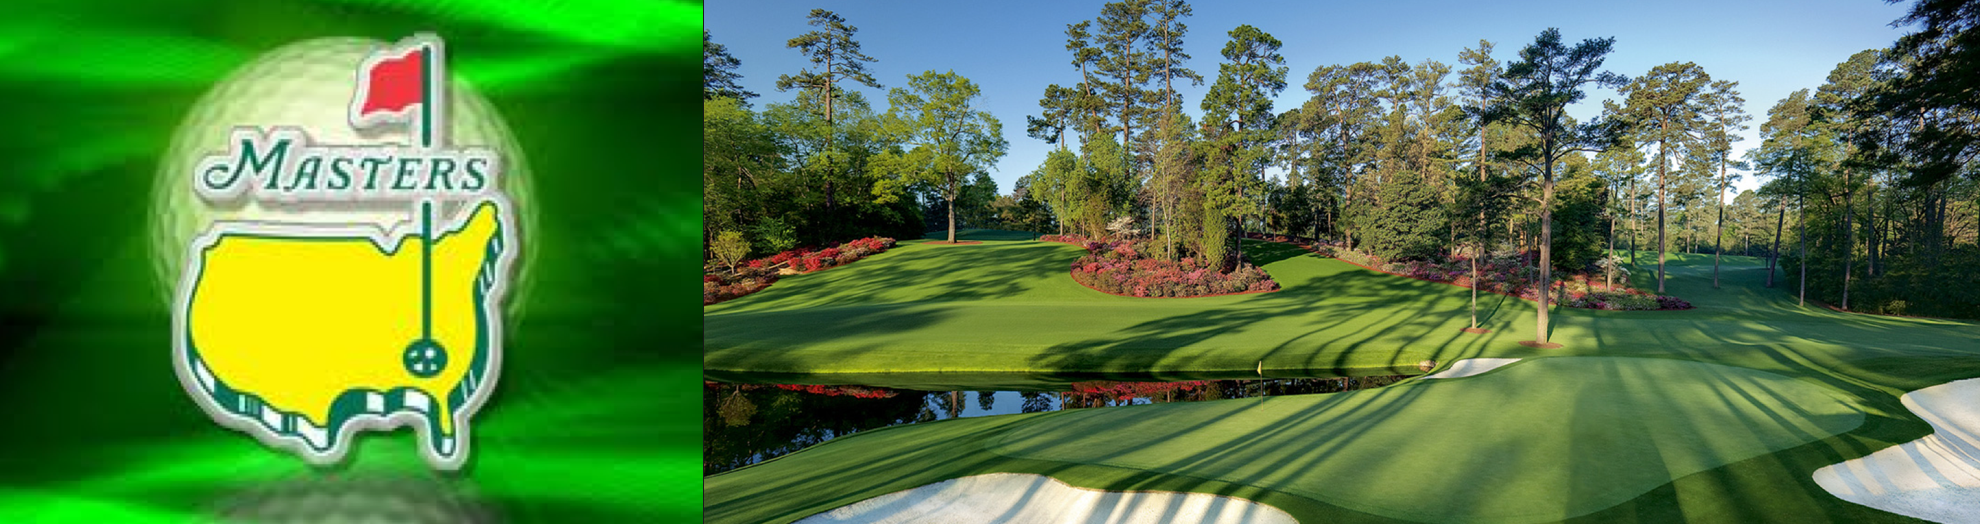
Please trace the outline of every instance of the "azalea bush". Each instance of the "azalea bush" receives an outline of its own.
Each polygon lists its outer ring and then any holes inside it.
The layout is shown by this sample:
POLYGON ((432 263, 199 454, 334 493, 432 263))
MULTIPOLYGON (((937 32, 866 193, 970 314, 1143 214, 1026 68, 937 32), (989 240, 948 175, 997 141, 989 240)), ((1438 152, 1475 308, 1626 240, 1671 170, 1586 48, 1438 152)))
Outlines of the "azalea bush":
MULTIPOLYGON (((1443 260, 1415 260, 1392 262, 1355 250, 1332 244, 1318 243, 1309 247, 1317 253, 1389 273, 1428 281, 1443 282, 1536 301, 1540 299, 1537 269, 1525 264, 1520 256, 1479 258, 1479 282, 1472 282, 1470 258, 1460 257, 1443 260)), ((1647 293, 1626 286, 1627 278, 1619 276, 1614 287, 1606 284, 1600 272, 1569 274, 1553 283, 1551 301, 1569 307, 1612 310, 1658 310, 1688 309, 1693 306, 1680 298, 1647 293)))
POLYGON ((1175 392, 1191 392, 1197 389, 1211 387, 1211 383, 1206 381, 1155 382, 1086 381, 1070 384, 1069 396, 1081 401, 1077 404, 1086 405, 1106 404, 1110 402, 1125 405, 1138 398, 1147 398, 1156 397, 1175 392))
POLYGON ((776 254, 767 258, 767 263, 762 259, 751 261, 747 264, 768 267, 787 266, 795 272, 806 273, 846 264, 887 250, 896 245, 895 239, 884 237, 869 237, 846 242, 838 246, 815 251, 809 248, 801 248, 776 254))
POLYGON ((704 305, 717 303, 753 293, 768 287, 779 278, 777 271, 763 267, 759 264, 742 266, 732 273, 726 275, 718 273, 705 273, 703 283, 704 305))
POLYGON ((709 266, 704 268, 704 306, 746 295, 767 287, 783 273, 806 273, 847 264, 877 253, 884 252, 896 245, 896 239, 885 237, 868 237, 847 242, 834 247, 815 251, 809 248, 800 248, 736 264, 733 271, 722 271, 723 267, 709 266))
POLYGON ((849 385, 810 385, 774 384, 774 388, 792 391, 796 391, 819 395, 832 396, 845 396, 857 398, 891 398, 897 396, 897 392, 891 389, 849 385))
POLYGON ((1149 246, 1127 241, 1104 242, 1087 241, 1083 244, 1089 253, 1071 264, 1072 277, 1077 281, 1094 289, 1113 294, 1138 297, 1190 297, 1278 290, 1278 285, 1263 269, 1245 263, 1230 272, 1221 272, 1215 263, 1194 258, 1185 258, 1175 261, 1145 257, 1149 246))

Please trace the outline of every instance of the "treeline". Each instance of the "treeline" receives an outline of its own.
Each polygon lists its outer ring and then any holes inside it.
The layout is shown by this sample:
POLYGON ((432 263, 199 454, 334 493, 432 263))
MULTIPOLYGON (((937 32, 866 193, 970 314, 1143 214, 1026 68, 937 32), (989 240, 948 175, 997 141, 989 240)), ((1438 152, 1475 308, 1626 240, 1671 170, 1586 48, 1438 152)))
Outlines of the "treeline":
POLYGON ((1865 51, 1840 64, 1823 85, 1779 101, 1758 123, 1763 143, 1736 159, 1732 149, 1756 118, 1744 113, 1740 87, 1690 62, 1671 62, 1631 76, 1602 70, 1614 39, 1567 40, 1550 28, 1511 56, 1497 57, 1490 41, 1457 51, 1454 64, 1396 58, 1315 68, 1300 82, 1291 77, 1277 37, 1247 24, 1225 32, 1214 74, 1182 50, 1193 8, 1182 0, 1124 0, 1105 4, 1095 18, 1065 26, 1066 83, 1044 86, 1036 114, 1025 116, 1026 135, 1056 146, 1046 159, 1002 196, 985 173, 1002 142, 965 161, 938 160, 937 152, 970 149, 910 139, 902 112, 916 100, 890 94, 888 114, 877 114, 847 82, 879 87, 858 65, 868 62, 837 15, 814 10, 813 23, 825 29, 790 41, 818 66, 778 83, 802 91, 797 101, 753 113, 732 81, 733 60, 710 55, 706 230, 798 228, 805 242, 884 231, 892 236, 953 219, 968 226, 1105 236, 1129 233, 1152 240, 1158 258, 1236 261, 1241 231, 1272 232, 1327 240, 1389 260, 1520 256, 1551 282, 1553 271, 1605 271, 1628 263, 1654 273, 1661 293, 1664 252, 1717 253, 1766 257, 1776 284, 1849 310, 1980 318, 1980 291, 1945 282, 1980 272, 1975 157, 1980 129, 1980 49, 1976 2, 1920 2, 1903 22, 1921 27, 1888 49, 1865 51), (1580 122, 1565 111, 1598 85, 1618 90, 1598 115, 1580 122), (1743 173, 1766 181, 1759 190, 1724 197, 1743 173), (1307 92, 1297 107, 1275 107, 1274 99, 1291 87, 1307 92), (1176 88, 1210 83, 1203 100, 1185 100, 1176 88), (929 151, 913 169, 896 160, 929 151))
POLYGON ((1900 38, 1891 48, 1860 52, 1837 66, 1819 88, 1797 91, 1773 106, 1762 129, 1765 143, 1751 154, 1756 170, 1771 177, 1760 193, 1785 229, 1780 268, 1799 296, 1854 311, 1980 319, 1980 291, 1961 282, 1980 272, 1980 172, 1974 161, 1980 147, 1980 53, 1980 2, 1918 2, 1900 23, 1919 25, 1919 31, 1900 38))
POLYGON ((996 200, 996 189, 985 173, 1008 149, 999 120, 981 109, 981 89, 963 75, 932 70, 905 78, 905 85, 887 90, 885 112, 878 111, 856 87, 882 88, 866 67, 877 60, 865 54, 856 38, 858 30, 835 13, 817 8, 808 15, 814 30, 790 39, 786 46, 807 56, 811 66, 778 78, 777 89, 797 92, 795 100, 755 109, 748 100, 759 96, 740 87, 739 61, 704 30, 703 211, 704 246, 729 231, 742 234, 752 255, 766 255, 801 246, 820 246, 868 236, 920 238, 931 206, 941 206, 953 225, 953 207, 960 199, 965 211, 980 210, 996 200))

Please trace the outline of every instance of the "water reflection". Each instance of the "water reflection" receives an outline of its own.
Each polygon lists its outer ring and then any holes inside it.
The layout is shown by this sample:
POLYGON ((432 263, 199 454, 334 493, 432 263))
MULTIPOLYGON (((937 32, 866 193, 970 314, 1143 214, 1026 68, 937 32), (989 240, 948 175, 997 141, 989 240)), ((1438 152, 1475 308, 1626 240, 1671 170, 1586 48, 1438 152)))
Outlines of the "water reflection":
POLYGON ((704 382, 704 475, 719 473, 784 455, 845 435, 876 428, 956 418, 1110 407, 1169 402, 1185 402, 1338 392, 1386 386, 1410 377, 1404 374, 1356 377, 1292 378, 1238 380, 1136 381, 1090 380, 1065 383, 1023 382, 1023 389, 934 391, 852 385, 807 385, 734 383, 710 381, 704 382))

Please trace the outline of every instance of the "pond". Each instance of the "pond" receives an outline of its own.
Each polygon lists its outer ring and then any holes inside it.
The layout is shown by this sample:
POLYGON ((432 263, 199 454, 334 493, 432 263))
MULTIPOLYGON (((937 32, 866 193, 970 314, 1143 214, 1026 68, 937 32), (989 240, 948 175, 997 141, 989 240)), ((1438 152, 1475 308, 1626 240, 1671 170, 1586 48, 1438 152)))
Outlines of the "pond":
POLYGON ((751 375, 708 376, 704 383, 704 476, 754 464, 861 431, 899 425, 959 418, 1079 409, 1096 409, 1164 402, 1186 402, 1349 391, 1387 386, 1412 376, 1394 368, 1395 374, 1360 376, 1213 378, 1151 380, 1150 376, 957 375, 953 374, 815 377, 751 375))

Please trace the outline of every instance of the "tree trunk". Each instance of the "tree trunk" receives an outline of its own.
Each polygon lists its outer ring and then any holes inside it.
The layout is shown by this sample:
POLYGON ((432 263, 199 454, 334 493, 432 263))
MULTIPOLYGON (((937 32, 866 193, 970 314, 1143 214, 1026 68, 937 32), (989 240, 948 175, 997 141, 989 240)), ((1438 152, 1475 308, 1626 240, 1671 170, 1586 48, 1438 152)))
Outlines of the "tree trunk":
MULTIPOLYGON (((1481 284, 1478 259, 1484 255, 1487 249, 1484 240, 1484 232, 1488 230, 1490 226, 1487 222, 1487 217, 1482 205, 1478 215, 1479 222, 1478 237, 1474 243, 1477 247, 1471 258, 1471 329, 1478 330, 1478 288, 1481 284)), ((1481 127, 1479 153, 1477 165, 1479 179, 1481 183, 1487 179, 1487 169, 1485 162, 1487 150, 1483 129, 1481 127)))
POLYGON ((1554 190, 1553 153, 1554 137, 1551 132, 1545 134, 1543 140, 1543 174, 1542 197, 1540 204, 1540 219, 1541 225, 1539 253, 1539 281, 1540 289, 1538 307, 1536 342, 1543 347, 1549 344, 1549 308, 1552 288, 1551 273, 1551 200, 1554 190))
POLYGON ((1636 219, 1640 213, 1634 207, 1639 195, 1637 191, 1637 177, 1632 176, 1630 182, 1630 203, 1624 207, 1629 210, 1630 218, 1630 232, 1632 236, 1629 242, 1629 247, 1632 251, 1630 261, 1633 268, 1640 267, 1637 253, 1640 248, 1638 241, 1640 234, 1639 223, 1636 219))
POLYGON ((1613 264, 1615 257, 1613 256, 1614 242, 1617 230, 1616 225, 1616 217, 1611 215, 1611 226, 1608 237, 1608 244, 1607 249, 1604 254, 1603 264, 1605 268, 1605 288, 1608 290, 1613 290, 1613 264))
POLYGON ((1800 279, 1798 299, 1798 305, 1805 305, 1807 268, 1808 264, 1807 254, 1805 193, 1798 197, 1799 214, 1798 221, 1798 240, 1800 255, 1800 279))
POLYGON ((950 195, 946 200, 948 211, 948 243, 953 244, 957 242, 955 224, 956 214, 954 208, 954 197, 950 195))
POLYGON ((1541 287, 1537 320, 1538 331, 1536 340, 1542 345, 1548 344, 1549 311, 1552 287, 1551 272, 1551 198, 1553 194, 1553 180, 1551 164, 1545 170, 1544 175, 1541 206, 1541 227, 1538 265, 1540 274, 1539 283, 1541 287))
POLYGON ((1721 163, 1721 182, 1718 194, 1718 205, 1717 222, 1715 226, 1714 247, 1713 285, 1715 289, 1720 288, 1719 274, 1722 255, 1723 227, 1725 215, 1724 196, 1728 182, 1725 159, 1722 154, 1721 163))
POLYGON ((1774 217, 1774 249, 1768 249, 1766 263, 1766 287, 1774 287, 1774 271, 1780 268, 1780 235, 1788 226, 1788 198, 1780 195, 1780 214, 1774 217))
POLYGON ((1657 197, 1658 201, 1658 210, 1657 214, 1658 226, 1658 241, 1657 245, 1659 249, 1657 278, 1657 293, 1661 295, 1665 292, 1665 261, 1667 248, 1666 231, 1666 188, 1667 184, 1668 142, 1660 142, 1658 174, 1659 178, 1657 197))
POLYGON ((1841 310, 1849 311, 1849 290, 1853 261, 1853 250, 1855 238, 1855 232, 1853 226, 1853 201, 1852 170, 1845 167, 1845 217, 1844 228, 1846 232, 1843 249, 1845 262, 1842 281, 1843 285, 1841 303, 1841 310))

